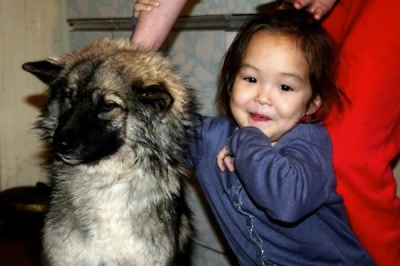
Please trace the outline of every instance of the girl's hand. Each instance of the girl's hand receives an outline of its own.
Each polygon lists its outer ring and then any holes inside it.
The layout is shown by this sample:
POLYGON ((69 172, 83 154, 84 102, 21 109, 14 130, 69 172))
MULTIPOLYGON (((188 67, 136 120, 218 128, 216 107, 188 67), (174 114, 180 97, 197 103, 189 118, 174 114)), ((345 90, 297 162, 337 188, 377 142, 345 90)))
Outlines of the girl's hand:
POLYGON ((281 2, 278 7, 282 9, 286 8, 288 4, 293 6, 294 8, 299 9, 305 9, 314 16, 314 19, 319 20, 321 19, 329 13, 337 1, 338 0, 282 0, 279 2, 281 2))
POLYGON ((140 12, 143 11, 151 11, 153 8, 158 7, 159 7, 160 3, 158 0, 137 0, 133 7, 133 15, 136 19, 138 17, 140 12))
POLYGON ((229 152, 226 146, 224 146, 218 154, 217 157, 217 164, 220 170, 220 171, 224 172, 227 167, 229 171, 233 172, 234 170, 234 164, 233 155, 229 153, 229 152))

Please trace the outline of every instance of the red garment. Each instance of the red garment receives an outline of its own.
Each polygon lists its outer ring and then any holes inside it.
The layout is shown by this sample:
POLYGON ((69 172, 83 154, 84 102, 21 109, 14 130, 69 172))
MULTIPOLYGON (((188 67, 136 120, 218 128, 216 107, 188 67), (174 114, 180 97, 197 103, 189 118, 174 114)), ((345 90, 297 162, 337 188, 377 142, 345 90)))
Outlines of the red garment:
POLYGON ((400 265, 400 199, 396 195, 396 183, 390 163, 398 156, 400 149, 400 1, 388 0, 341 0, 323 24, 340 47, 341 65, 339 71, 338 84, 346 93, 352 102, 341 121, 326 124, 332 139, 334 166, 338 182, 337 191, 343 196, 352 228, 362 243, 380 266, 400 265))

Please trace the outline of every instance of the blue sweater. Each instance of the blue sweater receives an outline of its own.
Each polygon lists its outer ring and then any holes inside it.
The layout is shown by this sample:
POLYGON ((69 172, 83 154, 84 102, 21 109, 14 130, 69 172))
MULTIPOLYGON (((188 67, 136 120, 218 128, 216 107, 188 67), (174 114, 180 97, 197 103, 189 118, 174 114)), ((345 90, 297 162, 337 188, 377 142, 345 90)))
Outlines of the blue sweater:
POLYGON ((247 127, 238 129, 225 118, 200 117, 198 122, 195 139, 191 144, 189 162, 194 169, 214 214, 223 232, 239 263, 244 266, 255 265, 374 265, 373 260, 361 245, 349 226, 342 199, 335 191, 335 178, 332 167, 330 138, 322 124, 300 124, 285 135, 272 147, 268 137, 257 128, 247 127), (216 155, 226 143, 229 150, 234 156, 235 172, 221 172, 216 163, 216 155))

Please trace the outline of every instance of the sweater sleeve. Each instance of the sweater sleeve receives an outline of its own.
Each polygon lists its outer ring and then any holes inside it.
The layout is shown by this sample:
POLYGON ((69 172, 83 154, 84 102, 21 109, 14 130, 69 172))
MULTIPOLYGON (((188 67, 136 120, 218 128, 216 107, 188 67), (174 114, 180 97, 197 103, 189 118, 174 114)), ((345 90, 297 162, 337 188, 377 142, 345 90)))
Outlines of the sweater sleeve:
POLYGON ((333 190, 331 185, 334 184, 333 173, 330 172, 331 165, 330 148, 330 142, 328 137, 321 136, 295 137, 298 136, 309 135, 308 127, 299 129, 294 132, 289 132, 293 137, 282 137, 285 144, 272 147, 270 141, 266 135, 255 127, 244 127, 236 131, 227 142, 227 147, 234 157, 235 170, 249 197, 272 218, 283 222, 292 223, 299 221, 325 203, 330 194, 333 190))

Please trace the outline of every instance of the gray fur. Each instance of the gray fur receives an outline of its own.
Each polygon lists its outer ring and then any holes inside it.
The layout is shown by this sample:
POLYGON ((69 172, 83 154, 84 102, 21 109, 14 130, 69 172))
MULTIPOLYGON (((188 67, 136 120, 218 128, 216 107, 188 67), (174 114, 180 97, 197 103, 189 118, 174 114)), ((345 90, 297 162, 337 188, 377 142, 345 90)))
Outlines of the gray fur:
POLYGON ((35 75, 49 86, 49 100, 36 125, 41 131, 42 138, 49 146, 54 156, 49 160, 48 167, 53 189, 49 209, 45 219, 43 238, 43 264, 51 265, 188 265, 194 231, 191 219, 191 214, 184 197, 184 179, 190 175, 184 159, 197 106, 194 92, 183 85, 172 64, 164 57, 156 53, 143 50, 123 40, 104 39, 93 43, 71 54, 40 61, 25 63, 23 69, 35 75))

